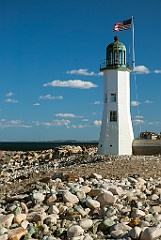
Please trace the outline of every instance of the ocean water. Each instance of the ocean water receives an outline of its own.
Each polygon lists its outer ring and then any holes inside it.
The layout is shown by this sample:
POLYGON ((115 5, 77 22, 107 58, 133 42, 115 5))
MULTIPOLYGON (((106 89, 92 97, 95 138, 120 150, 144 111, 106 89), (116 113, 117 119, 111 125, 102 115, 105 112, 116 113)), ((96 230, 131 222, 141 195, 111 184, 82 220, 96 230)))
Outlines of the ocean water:
POLYGON ((13 151, 34 151, 43 150, 52 149, 58 146, 65 145, 83 146, 96 146, 98 145, 98 141, 79 141, 70 140, 66 141, 53 141, 35 142, 0 142, 0 150, 13 151))

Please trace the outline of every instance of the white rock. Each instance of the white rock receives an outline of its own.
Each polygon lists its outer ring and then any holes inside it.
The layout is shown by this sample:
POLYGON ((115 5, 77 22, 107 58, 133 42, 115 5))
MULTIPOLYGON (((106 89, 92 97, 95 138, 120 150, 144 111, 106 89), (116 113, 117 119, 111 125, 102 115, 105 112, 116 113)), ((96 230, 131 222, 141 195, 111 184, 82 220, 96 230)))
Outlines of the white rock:
POLYGON ((125 223, 123 221, 122 223, 118 223, 114 226, 114 230, 120 231, 119 230, 123 232, 130 231, 132 228, 125 223))
POLYGON ((94 222, 90 219, 84 219, 80 221, 79 224, 83 229, 88 229, 92 227, 93 223, 94 222))
POLYGON ((8 233, 5 234, 1 235, 0 236, 0 240, 8 240, 8 233))
POLYGON ((110 235, 115 238, 121 237, 122 234, 123 236, 123 231, 121 230, 114 230, 110 232, 110 235))
POLYGON ((84 238, 83 234, 82 236, 81 236, 70 238, 70 240, 83 240, 84 238))
POLYGON ((145 184, 146 182, 143 178, 139 177, 138 176, 137 181, 141 183, 141 184, 145 184))
POLYGON ((139 227, 136 226, 130 230, 128 234, 129 234, 129 236, 133 239, 139 239, 140 233, 141 235, 142 229, 139 227))
POLYGON ((30 223, 26 220, 25 220, 21 222, 20 226, 24 228, 25 230, 29 224, 30 223))
POLYGON ((87 186, 83 186, 80 188, 80 192, 81 191, 85 193, 87 193, 91 191, 91 187, 87 186))
POLYGON ((14 216, 14 214, 7 214, 9 215, 4 215, 0 216, 0 228, 7 227, 5 228, 9 228, 11 226, 14 216))
POLYGON ((64 202, 69 202, 75 204, 79 202, 79 200, 76 195, 72 194, 72 193, 68 191, 64 194, 63 198, 64 202))
POLYGON ((153 227, 149 227, 147 228, 141 233, 140 240, 154 240, 158 239, 161 235, 161 228, 153 227))
POLYGON ((155 200, 159 199, 159 196, 156 194, 152 194, 151 199, 151 200, 155 200))
POLYGON ((114 194, 115 195, 121 195, 123 193, 123 189, 120 187, 115 186, 111 186, 108 190, 114 194))
POLYGON ((32 197, 34 197, 32 198, 38 202, 42 202, 45 198, 45 196, 40 192, 34 192, 32 197))
POLYGON ((140 218, 144 216, 145 216, 145 212, 141 211, 143 210, 135 209, 137 210, 133 210, 131 214, 132 219, 133 218, 137 218, 136 217, 140 218))
POLYGON ((58 214, 59 214, 59 210, 55 205, 51 205, 49 208, 48 213, 51 214, 55 214, 53 213, 58 214))
POLYGON ((89 198, 87 198, 86 201, 87 208, 88 206, 91 210, 92 209, 100 208, 100 202, 89 198))
POLYGON ((85 240, 93 240, 93 238, 88 234, 82 239, 85 240))
POLYGON ((55 214, 50 214, 52 215, 48 215, 45 220, 45 223, 48 224, 53 223, 51 224, 56 224, 58 220, 59 216, 55 214))
POLYGON ((99 180, 100 179, 102 179, 102 175, 96 173, 92 173, 90 177, 93 178, 95 178, 99 180))
POLYGON ((6 228, 0 228, 0 235, 2 235, 8 232, 8 229, 6 228))
POLYGON ((113 196, 107 192, 103 193, 102 193, 97 197, 97 201, 99 201, 101 206, 101 208, 105 206, 106 205, 114 205, 116 202, 117 198, 114 196, 113 196))
POLYGON ((83 235, 84 231, 79 225, 74 225, 70 227, 69 228, 67 232, 67 236, 70 238, 77 237, 83 235))

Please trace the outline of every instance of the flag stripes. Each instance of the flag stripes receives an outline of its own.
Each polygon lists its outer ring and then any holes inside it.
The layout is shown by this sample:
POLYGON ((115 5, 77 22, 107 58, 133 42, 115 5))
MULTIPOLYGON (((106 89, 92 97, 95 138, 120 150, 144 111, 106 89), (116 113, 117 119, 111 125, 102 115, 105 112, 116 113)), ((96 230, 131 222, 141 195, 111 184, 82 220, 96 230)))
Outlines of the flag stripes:
POLYGON ((131 28, 132 19, 127 19, 129 20, 126 20, 119 22, 115 24, 114 23, 113 31, 120 31, 127 30, 131 28))

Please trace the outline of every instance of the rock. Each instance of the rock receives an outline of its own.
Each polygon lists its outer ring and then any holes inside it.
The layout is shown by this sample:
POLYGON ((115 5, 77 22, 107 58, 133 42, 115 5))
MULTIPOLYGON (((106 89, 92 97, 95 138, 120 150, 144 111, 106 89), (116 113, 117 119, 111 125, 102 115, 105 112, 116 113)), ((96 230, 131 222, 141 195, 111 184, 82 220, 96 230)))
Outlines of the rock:
POLYGON ((99 188, 94 188, 96 189, 91 189, 91 191, 87 194, 91 197, 95 197, 102 193, 102 190, 99 188))
POLYGON ((14 214, 7 214, 9 215, 4 215, 0 216, 0 228, 7 227, 5 228, 9 228, 11 226, 14 216, 14 214))
POLYGON ((4 233, 6 234, 0 235, 0 240, 8 240, 8 233, 4 233))
POLYGON ((50 214, 52 215, 48 215, 45 220, 45 223, 48 224, 56 224, 58 220, 59 216, 55 214, 50 214))
POLYGON ((86 194, 90 192, 91 191, 91 187, 87 186, 83 186, 80 188, 80 192, 81 191, 86 194))
POLYGON ((92 173, 90 176, 90 178, 95 178, 99 180, 100 179, 102 179, 102 175, 96 173, 92 173))
POLYGON ((145 216, 145 212, 141 211, 143 210, 135 209, 137 210, 133 210, 131 214, 131 217, 134 218, 140 218, 145 216))
POLYGON ((46 213, 45 212, 39 213, 41 214, 38 213, 33 216, 33 221, 37 223, 38 222, 43 222, 46 217, 46 213))
POLYGON ((20 228, 10 229, 8 232, 8 239, 11 240, 20 240, 22 236, 25 236, 26 235, 28 231, 27 230, 22 228, 23 227, 18 227, 20 228))
POLYGON ((48 198, 47 201, 47 205, 49 206, 53 204, 56 200, 57 198, 56 194, 54 194, 48 198))
POLYGON ((94 222, 90 219, 84 219, 80 221, 79 224, 84 230, 86 230, 92 227, 93 223, 94 222))
POLYGON ((67 232, 67 235, 69 238, 76 237, 83 235, 84 231, 79 225, 74 225, 70 227, 67 232))
POLYGON ((88 207, 93 210, 93 209, 100 208, 100 202, 89 198, 88 199, 87 197, 86 202, 87 207, 88 207))
MULTIPOLYGON (((88 151, 83 148, 85 155, 79 156, 77 152, 74 156, 69 146, 61 149, 67 149, 67 156, 57 156, 54 149, 38 151, 22 152, 8 152, 0 151, 1 160, 0 173, 1 179, 0 220, 0 240, 9 240, 8 231, 12 240, 19 239, 34 240, 38 239, 47 240, 59 240, 63 239, 78 240, 111 239, 142 240, 155 240, 161 238, 160 232, 161 226, 161 182, 160 173, 158 178, 149 178, 153 168, 150 166, 158 166, 158 172, 161 161, 161 156, 100 156, 96 155, 90 158, 88 151), (130 174, 128 178, 128 167, 135 165, 136 169, 141 162, 140 166, 145 168, 144 174, 147 178, 138 177, 138 174, 130 174), (115 168, 119 165, 127 170, 123 177, 119 177, 120 173, 116 176, 115 168), (108 175, 104 178, 99 172, 109 167, 113 178, 108 175), (8 163, 1 161, 4 155, 9 159, 8 163), (77 175, 75 168, 85 169, 77 175), (65 173, 61 172, 63 168, 65 168, 65 173), (96 170, 98 173, 90 174, 96 170), (85 175, 79 176, 80 173, 85 175), (54 175, 51 179, 50 175, 54 175), (89 166, 89 171, 86 170, 89 166)), ((157 175, 157 168, 154 169, 157 175)))
POLYGON ((123 189, 120 187, 115 186, 111 186, 111 188, 110 186, 108 190, 114 194, 115 195, 119 195, 123 194, 123 189))
POLYGON ((40 203, 44 201, 45 197, 41 192, 34 192, 32 196, 33 198, 36 202, 36 203, 40 203))
POLYGON ((22 221, 26 219, 26 214, 17 214, 14 218, 14 223, 20 224, 22 221))
POLYGON ((129 236, 133 239, 139 239, 140 235, 142 231, 143 230, 139 227, 136 226, 130 230, 128 234, 129 234, 129 236))
POLYGON ((84 240, 93 240, 92 236, 89 235, 91 234, 87 234, 83 239, 84 240))
POLYGON ((59 209, 54 205, 50 205, 49 209, 48 210, 49 215, 50 214, 55 214, 53 213, 58 214, 59 214, 59 209))
POLYGON ((69 202, 75 204, 79 202, 79 200, 76 195, 75 195, 68 191, 68 192, 65 193, 63 197, 63 199, 65 202, 69 202))
POLYGON ((20 226, 25 229, 26 229, 29 224, 30 223, 26 220, 25 220, 21 222, 20 226))
POLYGON ((105 193, 101 193, 97 198, 97 201, 101 202, 100 203, 101 208, 105 206, 106 205, 111 205, 111 206, 115 204, 117 199, 116 197, 111 195, 110 193, 104 192, 105 193))
POLYGON ((158 239, 161 235, 161 228, 153 227, 149 227, 147 228, 141 233, 140 240, 154 240, 158 239))

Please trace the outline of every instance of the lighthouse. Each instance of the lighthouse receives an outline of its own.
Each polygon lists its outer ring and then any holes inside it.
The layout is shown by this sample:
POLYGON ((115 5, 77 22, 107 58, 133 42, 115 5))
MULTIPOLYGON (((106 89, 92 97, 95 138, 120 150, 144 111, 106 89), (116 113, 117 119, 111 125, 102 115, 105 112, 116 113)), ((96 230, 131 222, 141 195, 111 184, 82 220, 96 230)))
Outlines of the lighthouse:
POLYGON ((104 105, 102 122, 99 142, 98 149, 98 154, 132 155, 132 144, 134 137, 131 118, 130 107, 130 71, 132 70, 126 62, 126 48, 124 44, 118 41, 118 36, 114 36, 114 41, 107 46, 106 51, 106 58, 105 62, 101 64, 100 69, 103 73, 104 79, 104 105))

